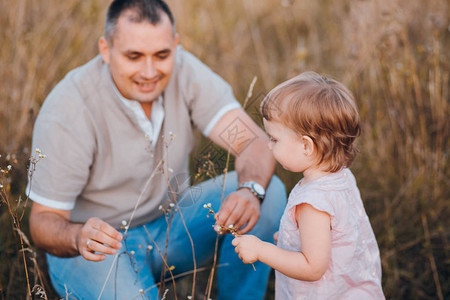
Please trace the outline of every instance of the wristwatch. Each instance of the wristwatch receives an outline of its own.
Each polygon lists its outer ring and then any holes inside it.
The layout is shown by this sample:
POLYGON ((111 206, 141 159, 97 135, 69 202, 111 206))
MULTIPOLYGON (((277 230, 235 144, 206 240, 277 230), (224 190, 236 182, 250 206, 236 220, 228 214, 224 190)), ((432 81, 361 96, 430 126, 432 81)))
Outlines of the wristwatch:
POLYGON ((238 188, 238 190, 243 188, 247 188, 260 200, 261 204, 264 199, 266 193, 264 188, 258 183, 254 181, 249 181, 242 183, 238 188))

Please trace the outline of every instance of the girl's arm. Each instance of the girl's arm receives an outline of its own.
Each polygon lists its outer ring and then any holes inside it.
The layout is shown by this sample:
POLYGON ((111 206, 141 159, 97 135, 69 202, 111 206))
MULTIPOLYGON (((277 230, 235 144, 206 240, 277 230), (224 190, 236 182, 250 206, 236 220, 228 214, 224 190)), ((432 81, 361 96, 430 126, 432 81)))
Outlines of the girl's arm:
POLYGON ((330 216, 326 213, 317 210, 308 204, 302 204, 297 206, 296 211, 296 219, 298 224, 302 248, 302 252, 290 251, 280 248, 273 244, 261 241, 254 236, 248 235, 236 237, 233 241, 236 251, 244 263, 252 263, 258 260, 266 264, 289 277, 300 280, 311 281, 319 280, 323 275, 327 269, 330 257, 331 249, 330 216))

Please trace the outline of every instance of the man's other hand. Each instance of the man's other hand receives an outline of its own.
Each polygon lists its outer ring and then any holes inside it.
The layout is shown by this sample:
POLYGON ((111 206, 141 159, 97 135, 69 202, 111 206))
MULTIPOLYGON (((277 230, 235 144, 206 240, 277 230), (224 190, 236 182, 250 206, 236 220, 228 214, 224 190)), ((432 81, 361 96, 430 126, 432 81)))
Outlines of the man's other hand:
POLYGON ((258 220, 260 215, 260 204, 259 200, 249 189, 243 188, 229 194, 221 206, 220 210, 216 215, 216 224, 228 227, 232 224, 236 229, 238 234, 241 235, 249 232, 254 227, 258 220))
POLYGON ((98 218, 90 218, 80 229, 76 239, 77 249, 82 256, 87 260, 94 261, 101 261, 106 258, 105 254, 112 255, 116 254, 118 250, 122 247, 122 243, 123 235, 110 225, 98 218))

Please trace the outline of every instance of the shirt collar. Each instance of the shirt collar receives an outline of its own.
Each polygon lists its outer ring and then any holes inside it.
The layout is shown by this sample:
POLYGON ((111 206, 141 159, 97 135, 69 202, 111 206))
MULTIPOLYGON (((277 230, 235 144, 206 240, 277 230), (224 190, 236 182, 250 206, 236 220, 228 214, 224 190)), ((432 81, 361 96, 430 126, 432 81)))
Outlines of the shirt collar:
POLYGON ((155 147, 161 130, 165 114, 163 104, 163 97, 161 94, 157 99, 153 101, 150 120, 147 117, 143 109, 139 102, 140 101, 125 98, 118 90, 115 84, 113 82, 113 87, 116 94, 125 107, 130 110, 133 114, 139 126, 144 133, 145 137, 149 139, 151 143, 153 148, 155 147))

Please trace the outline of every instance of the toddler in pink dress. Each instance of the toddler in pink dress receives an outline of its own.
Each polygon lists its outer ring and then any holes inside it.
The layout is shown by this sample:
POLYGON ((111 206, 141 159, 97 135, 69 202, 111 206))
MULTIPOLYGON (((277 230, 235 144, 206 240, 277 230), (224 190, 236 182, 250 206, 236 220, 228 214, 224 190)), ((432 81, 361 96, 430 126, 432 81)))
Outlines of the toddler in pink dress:
POLYGON ((237 236, 233 241, 237 253, 244 263, 252 263, 258 260, 276 269, 275 298, 279 300, 302 299, 384 299, 381 283, 381 268, 379 251, 375 237, 361 199, 355 178, 348 168, 357 152, 352 143, 360 133, 359 117, 353 96, 344 85, 332 79, 310 72, 306 72, 277 86, 263 101, 261 106, 265 128, 271 139, 269 146, 276 160, 287 170, 303 173, 303 177, 290 193, 287 206, 281 220, 277 245, 265 242, 251 235, 237 236))

